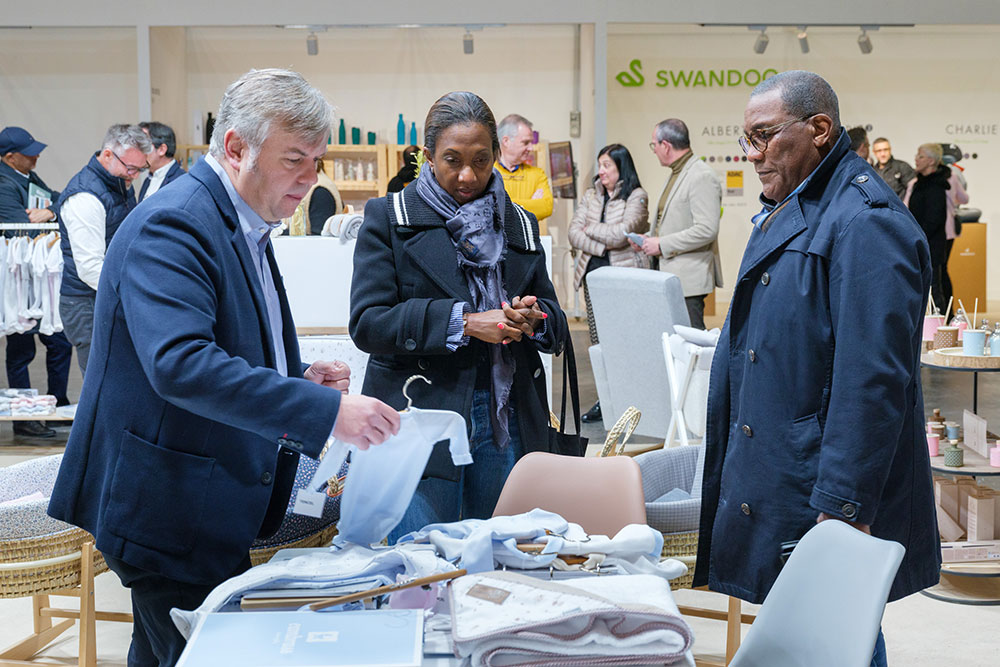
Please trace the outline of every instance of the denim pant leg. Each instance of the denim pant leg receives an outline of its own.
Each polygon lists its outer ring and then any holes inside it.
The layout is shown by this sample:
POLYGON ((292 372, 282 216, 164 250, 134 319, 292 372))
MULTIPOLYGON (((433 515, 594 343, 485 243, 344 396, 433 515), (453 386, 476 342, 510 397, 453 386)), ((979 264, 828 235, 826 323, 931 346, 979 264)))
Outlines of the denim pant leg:
POLYGON ((35 356, 36 350, 35 337, 33 333, 14 334, 6 335, 6 369, 8 386, 12 388, 30 388, 29 366, 35 356))
POLYGON ((871 667, 887 667, 887 654, 883 632, 880 628, 876 642, 872 660, 871 663, 871 667))
MULTIPOLYGON (((430 477, 420 480, 412 499, 401 521, 388 535, 388 544, 393 545, 404 535, 421 529, 428 524, 457 521, 460 517, 459 512, 461 507, 460 482, 430 477)), ((438 442, 437 447, 447 446, 438 442)))
POLYGON ((511 439, 502 450, 494 443, 490 412, 492 405, 489 390, 475 391, 471 420, 473 431, 471 443, 473 463, 462 468, 462 519, 486 519, 491 517, 504 484, 517 459, 522 455, 522 450, 516 412, 512 401, 510 407, 508 425, 511 439))

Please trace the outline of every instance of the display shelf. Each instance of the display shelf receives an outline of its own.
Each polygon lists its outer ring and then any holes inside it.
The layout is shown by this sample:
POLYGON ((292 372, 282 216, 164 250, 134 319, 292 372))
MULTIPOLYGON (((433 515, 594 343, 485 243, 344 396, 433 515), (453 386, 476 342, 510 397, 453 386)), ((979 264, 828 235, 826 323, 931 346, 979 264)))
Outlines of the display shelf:
POLYGON ((990 466, 989 461, 978 453, 970 449, 960 442, 959 446, 963 451, 964 466, 958 467, 944 466, 944 454, 930 458, 931 468, 933 472, 945 474, 976 477, 983 476, 1000 476, 1000 468, 990 466))
POLYGON ((973 412, 978 414, 978 379, 979 373, 983 373, 1000 372, 1000 367, 996 368, 976 368, 957 366, 951 366, 943 364, 932 352, 926 352, 921 355, 920 360, 921 366, 957 372, 968 372, 973 374, 973 412))
POLYGON ((377 192, 381 189, 378 181, 358 181, 336 180, 334 182, 339 191, 344 192, 377 192))
MULTIPOLYGON (((966 563, 947 563, 942 565, 939 584, 920 592, 925 596, 938 600, 958 604, 1000 606, 1000 564, 970 562, 966 563), (984 565, 993 565, 993 567, 980 567, 984 565)), ((958 467, 944 466, 944 455, 929 458, 932 472, 949 475, 976 477, 1000 476, 1000 468, 990 466, 987 459, 959 443, 963 451, 964 466, 958 467)), ((983 372, 997 372, 1000 368, 972 368, 942 365, 932 352, 921 355, 921 365, 948 371, 972 372, 974 385, 973 402, 973 413, 978 409, 978 373, 983 372)), ((997 437, 991 433, 987 433, 987 439, 997 437)))
MULTIPOLYGON (((324 158, 324 171, 335 183, 340 192, 349 196, 343 198, 356 202, 385 195, 389 181, 395 173, 393 169, 390 173, 387 147, 384 143, 373 145, 329 145, 324 158), (365 165, 374 164, 375 180, 337 178, 337 162, 341 160, 345 162, 361 161, 365 165)), ((348 168, 343 166, 342 170, 346 174, 348 168)))
POLYGON ((177 144, 175 151, 175 160, 186 170, 190 168, 199 158, 207 154, 209 149, 209 144, 177 144))

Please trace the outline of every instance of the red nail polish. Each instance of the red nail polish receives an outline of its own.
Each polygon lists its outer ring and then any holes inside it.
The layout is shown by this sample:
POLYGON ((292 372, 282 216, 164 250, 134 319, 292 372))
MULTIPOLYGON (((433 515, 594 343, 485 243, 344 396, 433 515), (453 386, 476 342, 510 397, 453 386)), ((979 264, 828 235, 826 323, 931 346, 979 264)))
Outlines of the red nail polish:
POLYGON ((499 329, 503 329, 505 328, 503 323, 502 322, 498 322, 497 325, 499 329))
POLYGON ((547 313, 542 312, 542 318, 545 319, 547 319, 548 316, 547 313))
POLYGON ((504 339, 502 342, 502 344, 506 345, 510 342, 509 341, 508 339, 504 339))
POLYGON ((501 305, 504 309, 505 308, 508 306, 508 303, 506 302, 502 302, 501 305))

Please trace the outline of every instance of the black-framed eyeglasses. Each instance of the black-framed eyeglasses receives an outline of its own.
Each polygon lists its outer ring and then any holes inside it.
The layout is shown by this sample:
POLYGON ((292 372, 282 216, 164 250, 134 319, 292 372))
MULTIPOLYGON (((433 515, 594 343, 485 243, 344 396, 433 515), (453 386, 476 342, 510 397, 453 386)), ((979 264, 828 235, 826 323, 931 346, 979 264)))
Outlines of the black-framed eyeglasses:
POLYGON ((797 122, 802 122, 818 114, 816 113, 810 113, 798 118, 793 118, 775 125, 755 130, 748 135, 745 134, 738 139, 739 144, 745 154, 748 154, 751 146, 760 153, 764 153, 767 148, 769 140, 773 139, 776 135, 786 127, 797 122))
POLYGON ((126 162, 113 151, 111 151, 118 161, 125 167, 126 171, 129 175, 135 175, 141 172, 147 171, 149 168, 148 162, 143 166, 138 167, 127 164, 126 162))

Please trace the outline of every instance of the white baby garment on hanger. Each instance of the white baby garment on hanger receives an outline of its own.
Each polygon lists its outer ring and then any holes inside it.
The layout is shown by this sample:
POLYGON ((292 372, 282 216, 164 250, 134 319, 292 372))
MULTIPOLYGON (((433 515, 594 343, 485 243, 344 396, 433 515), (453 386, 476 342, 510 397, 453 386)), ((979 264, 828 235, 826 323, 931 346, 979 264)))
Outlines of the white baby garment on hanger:
POLYGON ((295 513, 316 516, 322 511, 323 487, 330 478, 335 476, 350 451, 351 462, 341 503, 341 517, 338 523, 338 540, 366 545, 381 542, 401 520, 413 496, 436 442, 448 440, 453 463, 458 466, 472 463, 465 419, 453 411, 411 409, 401 414, 399 432, 381 444, 362 450, 338 441, 332 443, 309 485, 299 492, 293 509, 295 513))

